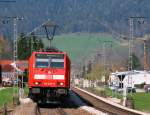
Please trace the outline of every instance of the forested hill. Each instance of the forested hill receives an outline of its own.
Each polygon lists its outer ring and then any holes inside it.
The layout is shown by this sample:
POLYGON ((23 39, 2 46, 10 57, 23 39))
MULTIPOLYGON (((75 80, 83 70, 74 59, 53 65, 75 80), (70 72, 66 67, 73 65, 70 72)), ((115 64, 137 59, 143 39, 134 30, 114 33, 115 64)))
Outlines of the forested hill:
MULTIPOLYGON (((129 28, 128 21, 127 19, 131 16, 145 16, 146 18, 146 24, 141 27, 142 26, 137 24, 136 26, 138 26, 136 32, 141 31, 141 29, 143 33, 148 32, 149 28, 150 10, 150 5, 149 7, 150 1, 148 0, 14 0, 17 2, 13 3, 4 3, 0 2, 0 16, 17 16, 24 17, 24 20, 19 23, 19 31, 24 32, 28 32, 43 22, 49 19, 50 19, 59 24, 60 26, 60 33, 83 32, 81 31, 92 32, 110 32, 115 31, 122 34, 127 33, 129 28)), ((2 33, 5 30, 5 33, 10 30, 2 28, 6 26, 6 25, 1 24, 0 23, 1 27, 0 29, 2 33)))

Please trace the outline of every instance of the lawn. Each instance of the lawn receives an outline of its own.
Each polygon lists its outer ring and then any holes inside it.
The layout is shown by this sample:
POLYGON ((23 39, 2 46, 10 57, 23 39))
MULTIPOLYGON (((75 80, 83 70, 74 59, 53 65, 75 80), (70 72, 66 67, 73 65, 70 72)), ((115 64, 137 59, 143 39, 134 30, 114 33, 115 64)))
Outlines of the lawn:
MULTIPOLYGON (((17 92, 17 91, 16 87, 14 90, 11 86, 10 88, 5 88, 7 89, 0 90, 0 108, 2 108, 5 102, 6 103, 9 105, 12 105, 13 103, 13 92, 17 92)), ((29 94, 28 93, 28 89, 26 86, 24 89, 25 95, 29 94)))
POLYGON ((150 93, 134 93, 133 96, 135 109, 142 111, 150 112, 150 93))
POLYGON ((7 88, 0 91, 0 108, 5 104, 3 103, 7 103, 12 104, 13 98, 13 88, 7 88))
POLYGON ((93 93, 96 93, 94 94, 106 97, 115 97, 120 99, 124 98, 121 96, 123 95, 117 92, 114 92, 110 89, 105 87, 98 87, 94 88, 86 88, 93 93))

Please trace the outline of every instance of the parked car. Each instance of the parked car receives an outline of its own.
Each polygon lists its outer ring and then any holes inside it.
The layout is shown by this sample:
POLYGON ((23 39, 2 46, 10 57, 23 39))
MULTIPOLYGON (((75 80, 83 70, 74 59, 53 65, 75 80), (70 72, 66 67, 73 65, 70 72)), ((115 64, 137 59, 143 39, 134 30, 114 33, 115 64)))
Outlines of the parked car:
POLYGON ((5 87, 9 87, 7 86, 11 87, 13 84, 12 80, 8 78, 4 78, 2 81, 2 86, 5 87))

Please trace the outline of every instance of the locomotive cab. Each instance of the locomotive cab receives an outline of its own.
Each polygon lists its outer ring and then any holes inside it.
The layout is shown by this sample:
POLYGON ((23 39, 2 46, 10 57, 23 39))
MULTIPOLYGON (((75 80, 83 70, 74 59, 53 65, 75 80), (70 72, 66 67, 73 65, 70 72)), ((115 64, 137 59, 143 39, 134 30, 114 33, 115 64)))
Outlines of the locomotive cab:
POLYGON ((29 60, 29 78, 28 82, 29 90, 29 96, 35 101, 42 102, 46 103, 51 101, 60 99, 63 96, 67 96, 70 86, 70 61, 66 53, 62 52, 33 52, 29 60))

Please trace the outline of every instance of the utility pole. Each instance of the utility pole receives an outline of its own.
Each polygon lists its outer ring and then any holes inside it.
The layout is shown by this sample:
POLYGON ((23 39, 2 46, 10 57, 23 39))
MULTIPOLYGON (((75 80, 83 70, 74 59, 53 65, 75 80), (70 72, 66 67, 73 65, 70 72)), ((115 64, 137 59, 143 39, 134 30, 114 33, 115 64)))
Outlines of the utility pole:
MULTIPOLYGON (((133 45, 134 41, 134 21, 138 21, 138 22, 142 21, 143 24, 145 17, 137 16, 131 16, 133 17, 129 17, 129 20, 130 32, 129 47, 129 53, 128 68, 129 73, 128 76, 128 83, 124 83, 123 98, 123 105, 126 106, 126 97, 128 92, 127 91, 127 87, 131 87, 132 88, 133 86, 132 80, 132 76, 133 72, 132 74, 133 66, 133 49, 134 43, 133 45)), ((132 89, 131 90, 131 95, 132 93, 132 89)))
MULTIPOLYGON (((18 20, 23 20, 23 18, 15 17, 10 17, 14 20, 13 21, 14 29, 13 27, 14 33, 14 45, 13 43, 14 47, 13 54, 13 60, 15 64, 18 58, 18 35, 17 24, 18 20)), ((14 103, 16 101, 17 105, 18 104, 19 92, 19 82, 18 73, 14 67, 14 75, 13 73, 14 79, 16 76, 17 80, 17 89, 16 93, 15 90, 13 91, 13 95, 14 101, 13 99, 14 103), (15 100, 16 98, 17 100, 15 100)), ((14 87, 13 89, 15 89, 15 84, 14 84, 13 88, 14 87)), ((16 68, 18 66, 16 63, 16 68)))
POLYGON ((110 44, 111 47, 112 45, 112 41, 103 41, 102 46, 102 50, 103 54, 102 57, 102 61, 104 68, 104 72, 105 80, 105 84, 107 79, 106 78, 106 69, 108 64, 106 62, 106 44, 110 44))
POLYGON ((133 49, 134 35, 134 21, 137 21, 141 23, 141 20, 143 24, 145 17, 138 17, 134 16, 136 17, 131 17, 129 18, 130 28, 130 33, 129 46, 129 56, 128 69, 130 71, 132 71, 133 67, 132 65, 133 65, 132 59, 133 49))
MULTIPOLYGON (((134 21, 137 21, 141 23, 141 20, 143 24, 145 17, 138 16, 137 18, 137 16, 133 17, 135 16, 129 18, 130 28, 130 32, 129 47, 129 56, 128 67, 128 71, 131 71, 132 73, 133 67, 133 55, 132 57, 133 53, 133 47, 134 43, 133 45, 134 41, 134 21)), ((132 77, 133 76, 129 75, 128 84, 129 85, 132 87, 133 83, 132 85, 132 77)), ((130 74, 132 74, 131 72, 130 74)))
MULTIPOLYGON (((13 63, 15 63, 17 68, 16 60, 17 62, 18 55, 18 51, 17 53, 18 49, 18 43, 17 45, 18 41, 18 37, 17 24, 18 20, 23 20, 23 18, 15 17, 0 17, 2 19, 9 21, 13 21, 13 63)), ((17 90, 15 90, 15 83, 13 86, 13 98, 14 100, 12 101, 17 101, 14 99, 17 99, 15 98, 19 96, 19 91, 18 87, 19 89, 18 77, 18 73, 14 67, 13 76, 13 81, 16 77, 17 79, 17 90)))
MULTIPOLYGON (((10 21, 12 20, 13 22, 13 40, 14 38, 13 43, 14 47, 13 48, 13 57, 14 63, 17 59, 17 49, 18 51, 17 46, 18 37, 17 33, 18 35, 17 28, 17 24, 18 20, 23 20, 22 16, 21 18, 17 17, 0 17, 0 18, 5 20, 10 21)), ((4 1, 7 2, 8 2, 8 1, 4 1)), ((1 0, 0 2, 2 2, 1 0)), ((11 1, 9 1, 9 2, 10 2, 11 1)))
POLYGON ((133 19, 135 18, 129 18, 130 28, 130 33, 129 46, 129 55, 128 68, 129 71, 132 70, 132 57, 133 51, 132 53, 133 47, 133 19))
POLYGON ((103 43, 102 44, 102 48, 103 56, 102 61, 104 66, 109 65, 107 64, 106 63, 106 45, 109 44, 110 44, 111 49, 112 47, 112 41, 102 41, 103 43))

